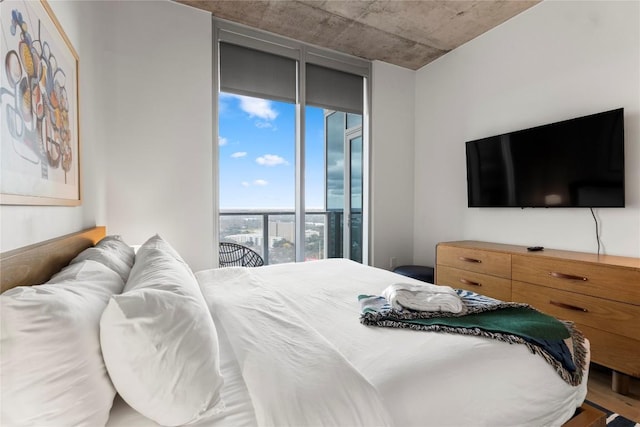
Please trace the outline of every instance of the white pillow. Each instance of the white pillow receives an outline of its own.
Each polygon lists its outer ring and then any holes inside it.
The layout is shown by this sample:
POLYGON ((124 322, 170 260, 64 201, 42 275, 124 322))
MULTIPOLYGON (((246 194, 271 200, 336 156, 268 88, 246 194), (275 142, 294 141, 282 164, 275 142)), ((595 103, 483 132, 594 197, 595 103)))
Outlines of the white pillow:
POLYGON ((124 284, 119 275, 107 267, 97 262, 90 260, 68 266, 44 285, 16 287, 5 292, 0 296, 0 312, 2 319, 0 342, 0 392, 2 403, 1 425, 11 426, 20 425, 56 426, 86 425, 90 426, 105 425, 116 392, 107 374, 102 357, 99 338, 99 320, 111 295, 121 292, 124 284))
POLYGON ((124 293, 112 297, 102 317, 100 324, 101 343, 106 366, 115 387, 124 400, 137 411, 160 424, 168 426, 182 425, 196 421, 221 411, 220 390, 223 384, 219 366, 219 351, 216 329, 195 277, 176 251, 158 236, 154 236, 139 249, 124 293))
POLYGON ((123 241, 120 236, 113 235, 105 237, 94 246, 83 251, 74 258, 70 263, 71 264, 84 261, 88 259, 102 263, 119 274, 125 284, 134 263, 135 254, 134 250, 123 241))
POLYGON ((123 262, 131 268, 133 266, 135 257, 135 252, 133 248, 126 243, 124 241, 120 235, 109 235, 100 240, 95 246, 112 252, 116 256, 123 262))
MULTIPOLYGON (((178 264, 182 265, 187 273, 195 279, 195 276, 186 262, 182 258, 178 252, 166 241, 160 236, 157 234, 150 238, 142 245, 138 249, 135 256, 141 259, 146 259, 146 261, 140 263, 136 270, 136 274, 149 270, 149 268, 142 270, 141 267, 144 263, 148 267, 148 264, 152 262, 156 262, 153 257, 149 258, 148 251, 158 250, 164 253, 164 255, 169 256, 175 260, 178 264)), ((125 292, 129 290, 134 286, 138 287, 155 286, 155 282, 149 281, 143 281, 139 279, 128 280, 125 284, 125 292)), ((182 288, 172 283, 168 285, 173 290, 182 288)), ((179 269, 176 271, 183 271, 179 269)))

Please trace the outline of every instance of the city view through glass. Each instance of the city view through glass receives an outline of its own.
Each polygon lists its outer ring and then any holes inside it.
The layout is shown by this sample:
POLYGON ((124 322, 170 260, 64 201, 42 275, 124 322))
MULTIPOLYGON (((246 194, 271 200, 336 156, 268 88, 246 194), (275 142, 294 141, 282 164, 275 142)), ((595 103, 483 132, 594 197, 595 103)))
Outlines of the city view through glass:
MULTIPOLYGON (((248 247, 259 253, 267 265, 295 261, 295 104, 221 93, 219 111, 220 241, 234 242, 248 247)), ((354 133, 353 129, 361 128, 361 116, 307 106, 305 128, 305 226, 304 259, 311 260, 343 256, 343 226, 345 183, 345 143, 349 148, 347 155, 350 159, 348 181, 352 211, 350 222, 351 240, 350 250, 352 259, 361 260, 362 233, 361 228, 362 193, 362 144, 361 131, 354 133)))

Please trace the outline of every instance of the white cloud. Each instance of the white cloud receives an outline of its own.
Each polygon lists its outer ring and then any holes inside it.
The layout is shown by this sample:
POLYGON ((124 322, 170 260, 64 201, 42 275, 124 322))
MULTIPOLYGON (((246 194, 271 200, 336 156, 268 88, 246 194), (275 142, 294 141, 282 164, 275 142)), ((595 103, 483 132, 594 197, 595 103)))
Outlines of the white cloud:
POLYGON ((264 120, 268 121, 276 119, 279 113, 273 109, 270 101, 262 99, 243 96, 237 96, 240 102, 240 108, 247 113, 251 117, 257 117, 264 120))
POLYGON ((230 156, 233 158, 241 158, 246 156, 247 154, 247 152, 235 152, 230 156))
POLYGON ((220 136, 219 137, 219 146, 223 146, 228 144, 228 142, 227 138, 220 136))
POLYGON ((256 162, 261 165, 266 166, 274 166, 282 164, 287 165, 288 165, 288 162, 283 158, 277 155, 271 154, 266 154, 262 156, 257 158, 256 157, 256 162))
POLYGON ((245 181, 240 184, 244 187, 248 187, 251 185, 247 182, 245 181))
POLYGON ((268 185, 268 181, 260 179, 258 179, 253 182, 256 185, 260 186, 264 186, 268 185))
POLYGON ((255 125, 256 127, 261 129, 266 128, 272 128, 275 130, 277 130, 273 123, 266 121, 259 121, 261 120, 257 121, 256 120, 255 125))

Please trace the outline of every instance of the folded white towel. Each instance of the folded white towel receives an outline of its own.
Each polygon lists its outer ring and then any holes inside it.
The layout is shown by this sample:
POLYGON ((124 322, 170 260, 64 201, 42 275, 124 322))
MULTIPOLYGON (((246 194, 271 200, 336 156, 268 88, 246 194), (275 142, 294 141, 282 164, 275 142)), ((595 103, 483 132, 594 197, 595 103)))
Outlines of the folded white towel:
POLYGON ((464 304, 454 289, 448 286, 444 286, 429 284, 421 284, 397 283, 389 286, 383 291, 382 295, 394 309, 401 310, 404 308, 420 311, 428 311, 432 312, 437 311, 455 313, 461 313, 465 308, 464 304))

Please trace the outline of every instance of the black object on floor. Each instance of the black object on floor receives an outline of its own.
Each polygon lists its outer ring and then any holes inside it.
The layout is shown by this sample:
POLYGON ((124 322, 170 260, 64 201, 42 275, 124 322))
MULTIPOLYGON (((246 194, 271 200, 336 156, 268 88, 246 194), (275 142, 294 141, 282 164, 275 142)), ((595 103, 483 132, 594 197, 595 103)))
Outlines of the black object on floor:
POLYGON ((430 283, 434 283, 434 268, 432 267, 416 265, 404 265, 395 268, 393 272, 409 277, 426 282, 430 283))
POLYGON ((639 424, 616 413, 612 411, 594 403, 590 401, 586 400, 585 402, 590 405, 606 414, 606 423, 607 427, 635 427, 639 425, 639 424))

